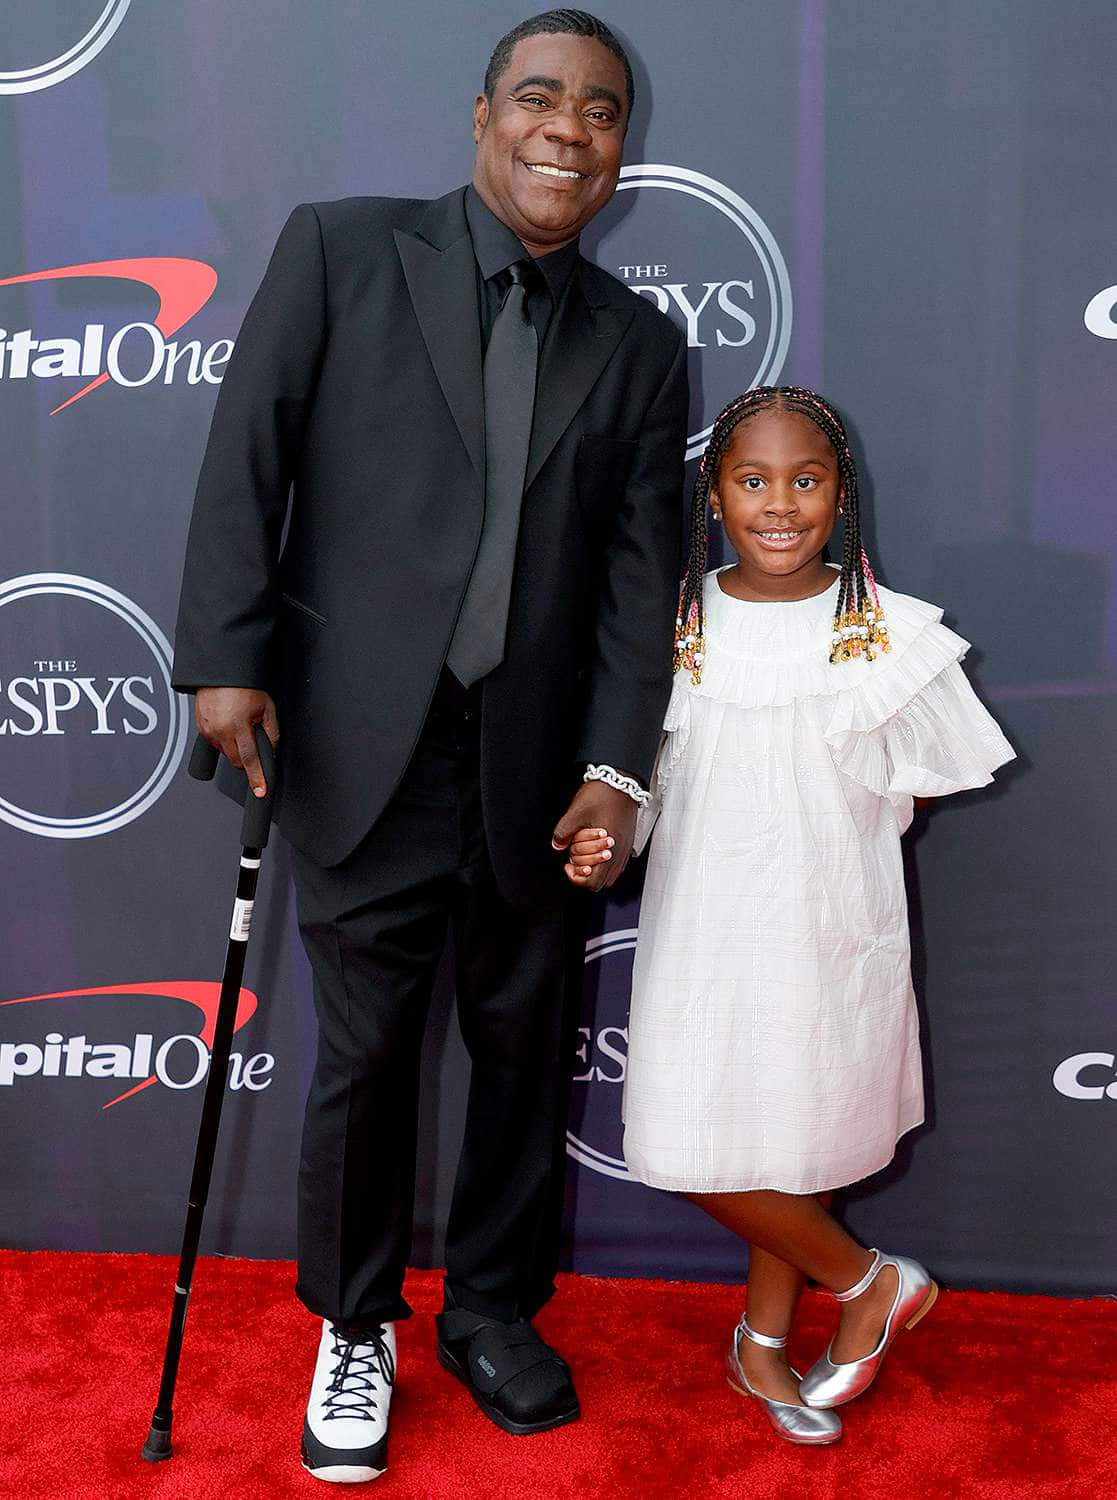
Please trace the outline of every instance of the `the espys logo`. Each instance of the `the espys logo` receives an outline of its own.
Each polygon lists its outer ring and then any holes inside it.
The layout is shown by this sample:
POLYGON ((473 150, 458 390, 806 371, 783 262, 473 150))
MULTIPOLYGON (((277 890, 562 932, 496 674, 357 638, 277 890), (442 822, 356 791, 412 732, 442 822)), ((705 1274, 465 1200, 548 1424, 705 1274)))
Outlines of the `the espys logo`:
POLYGON ((1117 284, 1103 289, 1091 298, 1084 311, 1083 318, 1086 328, 1095 336, 1105 339, 1117 339, 1117 284))
POLYGON ((626 1016, 631 977, 631 954, 636 945, 637 929, 618 929, 587 941, 585 955, 588 982, 584 988, 584 1014, 592 1023, 581 1026, 574 1083, 586 1087, 575 1090, 566 1145, 569 1156, 602 1175, 632 1182, 621 1153, 620 1085, 624 1082, 627 1057, 628 1025, 598 1025, 594 1019, 598 1010, 597 994, 604 971, 599 961, 617 955, 626 955, 624 976, 616 976, 616 966, 610 965, 610 981, 618 980, 620 990, 610 989, 607 1001, 623 993, 626 1016))
POLYGON ((131 599, 97 580, 64 573, 29 574, 0 583, 0 819, 22 831, 58 839, 90 838, 119 829, 147 812, 169 785, 183 757, 188 732, 187 703, 171 688, 171 645, 156 623, 131 599))
POLYGON ((27 327, 9 332, 0 299, 0 381, 83 379, 87 382, 51 410, 53 416, 109 381, 129 389, 160 382, 169 385, 184 375, 188 384, 220 384, 235 341, 225 337, 204 348, 199 339, 180 341, 171 339, 209 300, 217 284, 217 272, 204 262, 176 257, 148 257, 86 263, 1 278, 0 288, 78 279, 103 278, 142 285, 155 295, 156 309, 151 320, 131 321, 109 333, 104 322, 87 322, 80 336, 46 337, 27 327))
MULTIPOLYGON (((731 188, 695 170, 667 164, 640 164, 623 167, 614 203, 602 214, 604 233, 595 255, 596 261, 685 327, 689 348, 702 350, 700 404, 704 411, 717 412, 732 396, 757 385, 775 383, 785 360, 792 328, 792 295, 785 261, 773 234, 756 210, 731 188)), ((713 423, 688 435, 688 460, 704 452, 713 423)))
MULTIPOLYGON (((130 6, 132 0, 108 0, 102 11, 87 31, 57 55, 30 66, 10 71, 0 71, 0 94, 25 94, 48 88, 67 79, 82 69, 101 53, 119 28, 130 6)), ((40 25, 43 21, 42 6, 36 4, 34 18, 40 25)), ((67 28, 71 36, 78 28, 71 24, 67 28)))
MULTIPOLYGON (((101 986, 31 995, 0 1001, 4 1019, 9 1020, 8 1007, 55 1002, 70 1011, 70 1002, 106 997, 185 1002, 201 1014, 197 1032, 179 1032, 157 1041, 156 1030, 137 1031, 130 1041, 92 1039, 83 1031, 66 1036, 61 1029, 47 1029, 31 1040, 0 1041, 0 1089, 10 1088, 32 1078, 49 1080, 100 1079, 128 1080, 128 1086, 100 1105, 104 1111, 158 1084, 176 1091, 197 1087, 207 1075, 215 1032, 221 984, 207 981, 169 981, 101 986)), ((270 1053, 245 1054, 234 1050, 230 1055, 227 1088, 258 1093, 269 1086, 276 1058, 270 1053)), ((243 987, 239 992, 233 1032, 240 1031, 258 1010, 258 996, 243 987)))
POLYGON ((1052 1078, 1053 1087, 1063 1096, 1075 1100, 1117 1100, 1117 1054, 1099 1051, 1076 1054, 1063 1060, 1055 1069, 1052 1078))

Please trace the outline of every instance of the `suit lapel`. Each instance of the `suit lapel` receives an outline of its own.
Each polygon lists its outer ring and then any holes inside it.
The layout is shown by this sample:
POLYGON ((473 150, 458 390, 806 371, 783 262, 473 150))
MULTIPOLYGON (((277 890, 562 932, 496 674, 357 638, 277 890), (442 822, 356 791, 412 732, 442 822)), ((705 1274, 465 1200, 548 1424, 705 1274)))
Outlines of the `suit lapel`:
POLYGON ((546 340, 537 385, 532 434, 524 486, 526 492, 615 351, 634 314, 625 306, 589 300, 580 262, 571 278, 546 340))
POLYGON ((394 234, 411 300, 434 370, 475 471, 484 480, 484 425, 481 351, 476 263, 462 204, 463 192, 459 190, 430 204, 416 233, 395 229, 394 234))
MULTIPOLYGON (((464 189, 429 203, 415 231, 396 229, 394 234, 409 293, 431 362, 476 474, 483 483, 485 469, 482 364, 476 262, 464 210, 464 189)), ((626 304, 630 292, 613 299, 601 296, 592 268, 581 261, 572 275, 545 344, 537 382, 533 427, 524 487, 531 485, 613 354, 635 314, 626 304)))

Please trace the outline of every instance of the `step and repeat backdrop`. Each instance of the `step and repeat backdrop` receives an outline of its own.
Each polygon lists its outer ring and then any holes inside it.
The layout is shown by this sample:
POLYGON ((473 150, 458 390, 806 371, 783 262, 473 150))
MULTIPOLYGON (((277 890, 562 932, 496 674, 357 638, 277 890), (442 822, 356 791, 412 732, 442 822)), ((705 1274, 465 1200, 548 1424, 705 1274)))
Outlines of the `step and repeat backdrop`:
MULTIPOLYGON (((920 812, 906 851, 931 1111, 886 1172, 846 1195, 847 1222, 869 1242, 918 1255, 954 1284, 1089 1292, 1107 1289, 1117 1268, 1111 1149, 1117 1122, 1113 821, 1117 635, 1114 386, 1117 369, 1117 198, 1112 191, 1117 16, 1108 0, 934 0, 920 7, 832 0, 610 0, 605 16, 631 47, 639 96, 619 194, 586 236, 586 253, 685 327, 691 351, 693 461, 722 402, 753 383, 815 384, 848 412, 867 477, 871 554, 888 584, 938 602, 974 649, 974 677, 1020 754, 995 789, 920 812)), ((238 815, 184 773, 192 706, 170 690, 170 644, 193 487, 221 377, 278 230, 295 202, 364 193, 435 197, 469 177, 471 108, 493 42, 525 13, 522 0, 177 5, 169 0, 45 0, 6 12, 0 35, 0 913, 1 1239, 7 1246, 166 1251, 177 1247, 236 871, 238 815)), ((628 1181, 619 1149, 628 993, 639 906, 639 871, 594 910, 570 1128, 567 1263, 585 1271, 735 1279, 744 1272, 739 1246, 692 1207, 628 1181)), ((288 853, 280 841, 267 857, 228 1080, 227 1112, 204 1247, 229 1254, 290 1256, 300 1109, 315 1049, 307 970, 293 925, 288 853)), ((415 1256, 437 1264, 468 1075, 446 985, 431 1012, 415 1256)))

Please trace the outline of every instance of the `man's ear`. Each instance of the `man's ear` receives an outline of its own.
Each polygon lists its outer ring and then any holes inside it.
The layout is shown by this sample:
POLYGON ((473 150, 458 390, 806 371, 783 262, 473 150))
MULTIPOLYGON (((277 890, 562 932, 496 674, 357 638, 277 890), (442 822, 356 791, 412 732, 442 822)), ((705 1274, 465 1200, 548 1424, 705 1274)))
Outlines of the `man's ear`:
POLYGON ((489 115, 489 101, 483 93, 476 96, 473 109, 473 137, 475 144, 479 142, 482 134, 487 124, 489 115))

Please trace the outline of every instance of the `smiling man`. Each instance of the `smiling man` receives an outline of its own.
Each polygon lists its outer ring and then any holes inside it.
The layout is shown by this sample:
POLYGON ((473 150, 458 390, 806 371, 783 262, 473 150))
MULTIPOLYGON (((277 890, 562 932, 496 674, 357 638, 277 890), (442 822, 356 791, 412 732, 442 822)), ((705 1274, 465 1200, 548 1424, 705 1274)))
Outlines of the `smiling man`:
POLYGON ((302 1441, 305 1467, 325 1481, 371 1480, 383 1471, 413 1210, 420 1047, 434 978, 448 935, 454 942, 458 1014, 472 1066, 466 1127, 447 1232, 445 1306, 438 1320, 438 1357, 494 1422, 511 1433, 539 1433, 580 1415, 569 1366, 537 1335, 530 1321, 553 1292, 565 1165, 565 1126, 583 948, 578 896, 562 876, 563 850, 578 827, 609 827, 616 844, 592 883, 610 884, 625 866, 669 691, 687 399, 685 340, 657 310, 580 256, 577 236, 615 192, 633 93, 629 62, 612 32, 585 12, 556 9, 522 23, 498 43, 474 108, 474 181, 434 201, 364 198, 299 206, 288 221, 244 324, 219 397, 191 524, 176 647, 175 684, 195 693, 199 729, 260 789, 253 725, 280 741, 279 824, 292 844, 300 928, 312 968, 319 1029, 318 1061, 307 1103, 299 1181, 299 1296, 323 1323, 302 1441))

